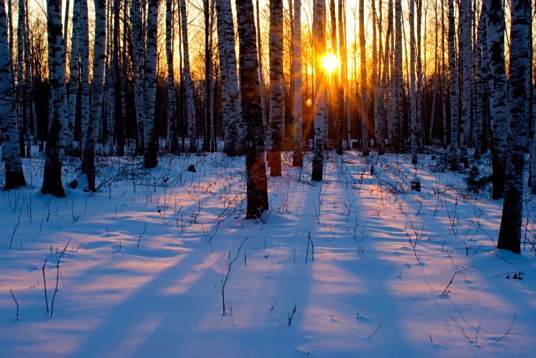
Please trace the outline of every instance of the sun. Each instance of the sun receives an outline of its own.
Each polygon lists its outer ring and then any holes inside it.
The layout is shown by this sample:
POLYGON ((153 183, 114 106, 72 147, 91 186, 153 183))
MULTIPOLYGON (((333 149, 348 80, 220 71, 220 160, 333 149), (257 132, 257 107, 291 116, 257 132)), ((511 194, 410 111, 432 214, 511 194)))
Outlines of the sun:
POLYGON ((322 59, 322 67, 328 76, 332 75, 338 67, 339 65, 339 61, 337 57, 333 54, 331 53, 327 53, 322 59))

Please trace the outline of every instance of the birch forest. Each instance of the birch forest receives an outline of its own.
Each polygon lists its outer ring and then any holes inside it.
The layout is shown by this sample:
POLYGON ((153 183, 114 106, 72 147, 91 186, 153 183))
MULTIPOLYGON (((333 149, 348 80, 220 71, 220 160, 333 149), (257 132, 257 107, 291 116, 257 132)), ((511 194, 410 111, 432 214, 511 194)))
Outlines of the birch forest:
POLYGON ((534 306, 536 287, 536 62, 534 57, 536 2, 525 0, 0 0, 0 141, 2 157, 0 211, 0 328, 11 332, 0 340, 0 356, 107 356, 113 346, 119 356, 141 355, 208 356, 221 351, 225 357, 313 354, 320 356, 391 356, 401 352, 409 356, 468 356, 479 354, 535 356, 534 306), (126 299, 109 292, 111 302, 120 302, 111 312, 121 322, 128 307, 139 311, 143 325, 132 336, 109 334, 128 327, 96 315, 104 323, 75 331, 67 322, 83 323, 95 307, 80 308, 80 291, 92 296, 100 313, 105 285, 129 293, 126 299), (47 315, 59 321, 55 329, 34 326, 44 301, 47 315), (212 336, 203 331, 200 315, 213 311, 225 321, 212 322, 212 336), (178 332, 165 321, 150 323, 151 313, 173 312, 178 332), (425 318, 417 319, 411 312, 420 311, 420 303, 405 296, 422 298, 425 318), (281 270, 294 274, 276 279, 276 293, 269 276, 281 270), (116 273, 107 258, 113 254, 124 269, 116 273), (337 286, 360 286, 370 298, 337 286), (169 303, 181 301, 197 313, 187 313, 169 303), (171 260, 185 256, 189 266, 179 269, 171 260), (69 336, 66 347, 54 347, 61 334, 69 336), (258 321, 259 346, 248 320, 258 321), (407 337, 399 337, 393 324, 403 324, 407 337), (175 287, 163 271, 176 269, 175 287), (317 293, 307 302, 300 290, 317 293), (214 352, 201 343, 214 338, 214 352), (275 338, 289 326, 294 333, 275 338), (469 292, 479 292, 480 299, 467 298, 469 292), (266 289, 266 297, 256 296, 259 287, 266 289), (169 296, 159 297, 153 289, 165 291, 169 296), (393 291, 389 297, 381 292, 388 287, 393 291), (94 260, 101 269, 87 267, 94 260))

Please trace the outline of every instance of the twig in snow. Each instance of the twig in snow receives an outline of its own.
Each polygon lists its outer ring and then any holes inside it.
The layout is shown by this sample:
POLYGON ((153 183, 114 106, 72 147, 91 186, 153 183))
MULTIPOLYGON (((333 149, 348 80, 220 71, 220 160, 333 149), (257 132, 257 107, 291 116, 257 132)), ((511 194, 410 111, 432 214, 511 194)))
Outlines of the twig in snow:
POLYGON ((295 305, 294 304, 293 310, 289 313, 288 318, 288 326, 291 326, 293 319, 294 316, 297 310, 297 306, 295 305))
POLYGON ((20 317, 19 312, 19 304, 11 288, 10 291, 13 300, 16 306, 16 319, 18 322, 20 317))
POLYGON ((248 239, 242 241, 238 248, 235 256, 231 259, 231 251, 228 252, 228 256, 227 269, 225 274, 222 274, 221 281, 220 290, 222 301, 222 315, 225 316, 227 312, 226 309, 225 291, 231 271, 233 265, 238 259, 242 248, 245 244, 248 239))
POLYGON ((368 338, 369 339, 375 338, 373 337, 378 333, 381 328, 382 328, 383 324, 379 324, 375 330, 368 338))
POLYGON ((499 342, 509 334, 515 323, 517 318, 517 315, 515 314, 511 323, 507 330, 500 336, 496 338, 496 341, 499 342))

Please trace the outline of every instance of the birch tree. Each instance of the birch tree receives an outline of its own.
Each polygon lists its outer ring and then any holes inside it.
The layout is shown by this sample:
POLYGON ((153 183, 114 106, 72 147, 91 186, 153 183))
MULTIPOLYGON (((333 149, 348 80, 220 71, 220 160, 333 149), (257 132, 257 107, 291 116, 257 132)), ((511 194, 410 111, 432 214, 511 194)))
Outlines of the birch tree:
POLYGON ((282 0, 270 0, 270 30, 269 35, 270 45, 269 49, 270 65, 270 102, 269 121, 270 125, 271 145, 268 155, 268 161, 271 176, 281 176, 281 155, 282 133, 282 125, 284 113, 283 67, 283 4, 282 0))
POLYGON ((365 0, 360 0, 359 5, 359 36, 360 58, 360 109, 362 129, 362 150, 363 156, 368 156, 369 152, 369 148, 368 144, 369 140, 368 102, 367 73, 366 52, 366 48, 364 16, 364 6, 365 0))
POLYGON ((240 95, 237 71, 235 44, 235 32, 233 22, 233 18, 230 0, 216 0, 217 26, 220 69, 221 81, 221 103, 224 132, 224 152, 228 155, 233 156, 243 153, 243 145, 244 127, 241 117, 241 110, 240 95))
POLYGON ((142 26, 142 22, 141 5, 140 0, 131 0, 130 14, 132 26, 132 54, 133 76, 134 97, 135 103, 135 109, 137 124, 137 148, 139 153, 144 152, 144 124, 145 120, 144 101, 144 71, 145 67, 144 58, 144 34, 142 26))
POLYGON ((488 72, 489 60, 487 42, 488 30, 487 32, 488 10, 486 1, 482 1, 480 14, 478 24, 478 37, 476 47, 476 115, 475 117, 473 139, 475 147, 475 159, 479 159, 483 151, 482 141, 483 143, 483 126, 489 116, 489 107, 488 94, 489 90, 488 86, 489 80, 489 70, 488 72))
POLYGON ((409 53, 410 51, 409 84, 410 117, 410 132, 411 158, 413 164, 417 164, 417 111, 416 84, 415 71, 416 61, 415 26, 415 0, 409 0, 409 27, 410 45, 409 53))
POLYGON ((493 176, 492 177, 493 189, 492 198, 497 199, 503 197, 504 189, 506 164, 507 148, 508 114, 507 109, 507 90, 505 66, 504 36, 505 30, 505 20, 504 9, 502 0, 490 0, 488 14, 488 43, 490 72, 491 76, 490 103, 490 117, 492 129, 492 138, 493 142, 492 161, 493 176))
POLYGON ((459 17, 460 36, 459 41, 460 76, 461 80, 460 104, 460 116, 459 120, 460 134, 460 139, 461 159, 466 167, 468 163, 467 150, 469 143, 469 128, 471 121, 471 109, 472 77, 473 68, 472 59, 472 0, 460 0, 459 17))
POLYGON ((95 149, 97 126, 101 119, 103 103, 103 92, 105 65, 106 27, 106 0, 94 0, 95 16, 95 29, 93 65, 92 96, 92 104, 88 124, 84 133, 84 141, 81 174, 82 180, 79 184, 84 191, 96 191, 95 180, 95 149))
POLYGON ((145 78, 145 96, 144 105, 146 112, 144 118, 144 132, 145 136, 144 141, 145 145, 144 160, 144 165, 146 169, 155 168, 158 162, 157 158, 158 144, 158 140, 155 128, 156 100, 156 96, 157 76, 156 72, 157 68, 157 29, 158 25, 157 21, 158 14, 159 0, 149 0, 148 4, 147 25, 146 55, 145 78))
POLYGON ((186 9, 186 0, 179 0, 180 13, 181 17, 181 28, 183 51, 183 76, 185 95, 186 118, 188 136, 190 141, 189 148, 190 152, 197 152, 197 132, 193 84, 190 67, 190 60, 188 40, 188 21, 186 9))
POLYGON ((266 170, 264 156, 264 131, 261 110, 261 102, 259 76, 259 66, 256 39, 256 30, 255 26, 252 0, 236 0, 236 7, 238 15, 239 55, 240 88, 242 99, 242 119, 246 126, 246 171, 247 193, 247 204, 246 217, 250 219, 259 218, 269 207, 268 200, 266 170))
POLYGON ((17 127, 16 108, 16 102, 14 97, 12 65, 10 49, 8 45, 8 30, 6 18, 5 2, 2 0, 0 2, 0 136, 0 141, 3 145, 3 157, 5 169, 5 180, 4 189, 8 190, 17 188, 26 185, 22 166, 19 140, 17 127))
POLYGON ((508 149, 502 217, 497 248, 519 253, 522 251, 520 246, 523 214, 524 166, 524 154, 527 148, 528 134, 529 102, 529 93, 532 80, 530 76, 532 39, 529 34, 532 23, 530 0, 511 0, 511 24, 509 69, 510 115, 508 138, 508 149))
POLYGON ((402 67, 403 67, 402 34, 403 30, 402 19, 402 5, 401 0, 395 0, 395 33, 394 56, 393 74, 394 80, 393 82, 394 86, 394 111, 392 111, 394 119, 394 128, 395 138, 393 143, 396 149, 400 149, 400 137, 404 111, 403 96, 403 72, 402 67))
POLYGON ((455 35, 456 31, 455 26, 455 17, 454 0, 448 0, 448 48, 449 68, 450 122, 450 141, 449 156, 450 168, 454 171, 458 169, 458 162, 459 158, 458 153, 459 144, 458 137, 459 92, 456 54, 455 35))
POLYGON ((47 141, 45 152, 45 162, 43 180, 41 191, 42 194, 51 194, 57 197, 65 197, 65 194, 62 182, 62 155, 63 147, 61 135, 62 126, 66 114, 65 103, 66 96, 65 81, 65 54, 64 39, 62 33, 62 27, 61 0, 49 0, 47 3, 47 22, 48 44, 48 74, 50 89, 49 122, 47 141))
POLYGON ((298 167, 303 166, 303 142, 302 138, 303 124, 303 105, 302 76, 302 67, 301 24, 301 0, 294 0, 294 6, 292 36, 292 56, 291 71, 293 84, 292 109, 294 124, 294 143, 293 166, 298 167))
POLYGON ((312 174, 311 179, 314 181, 323 181, 323 160, 324 140, 327 110, 326 95, 326 78, 325 73, 322 67, 322 58, 326 53, 325 34, 326 12, 325 0, 316 0, 314 10, 315 16, 313 20, 315 77, 315 90, 314 113, 314 152, 312 166, 312 174))
POLYGON ((80 19, 80 0, 73 0, 73 7, 71 41, 69 72, 69 80, 67 86, 67 114, 63 128, 63 132, 62 134, 64 141, 66 155, 72 155, 74 150, 73 144, 74 138, 74 124, 76 113, 79 85, 80 85, 79 68, 80 61, 79 50, 80 19))
POLYGON ((88 4, 87 0, 79 0, 80 12, 79 56, 80 66, 80 111, 81 117, 80 117, 82 128, 82 133, 86 133, 88 131, 89 121, 89 111, 90 113, 89 104, 89 45, 88 4))
POLYGON ((167 112, 168 128, 167 126, 168 134, 168 149, 170 153, 175 153, 178 148, 176 125, 176 116, 177 112, 176 105, 176 93, 175 88, 174 67, 173 44, 173 28, 174 24, 173 17, 174 12, 172 0, 166 0, 166 48, 167 70, 167 112))

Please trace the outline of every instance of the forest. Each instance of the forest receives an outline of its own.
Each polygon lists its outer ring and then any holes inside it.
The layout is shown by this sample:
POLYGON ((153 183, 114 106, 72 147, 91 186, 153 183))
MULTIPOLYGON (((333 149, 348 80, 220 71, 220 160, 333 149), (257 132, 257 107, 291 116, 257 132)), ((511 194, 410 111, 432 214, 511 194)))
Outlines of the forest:
POLYGON ((185 357, 286 356, 354 357, 429 356, 461 357, 480 355, 531 357, 536 355, 536 198, 536 116, 535 1, 521 0, 0 0, 0 211, 0 343, 1 357, 181 356, 185 357))

